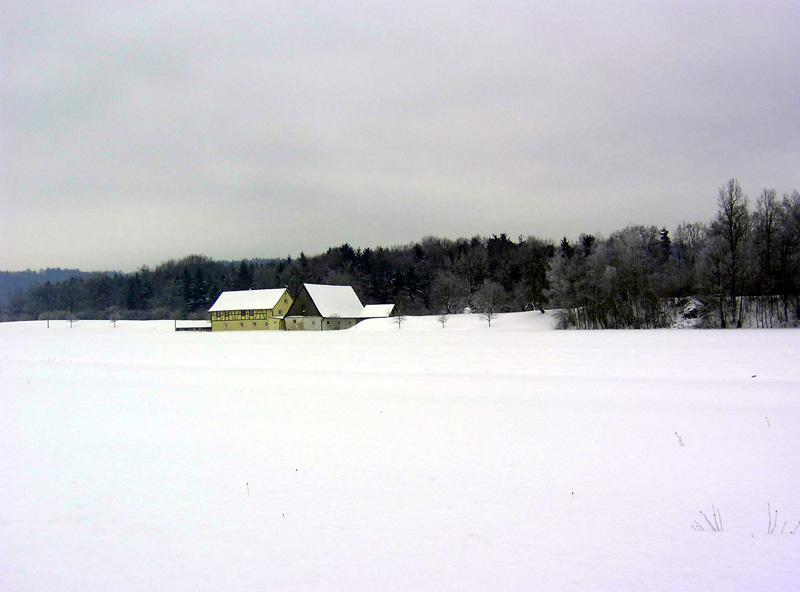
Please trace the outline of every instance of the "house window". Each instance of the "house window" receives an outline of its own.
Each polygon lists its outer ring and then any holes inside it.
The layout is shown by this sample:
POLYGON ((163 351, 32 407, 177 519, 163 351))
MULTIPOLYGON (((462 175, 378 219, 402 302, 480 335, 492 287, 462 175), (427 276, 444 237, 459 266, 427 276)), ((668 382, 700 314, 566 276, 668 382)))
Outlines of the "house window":
POLYGON ((301 308, 301 314, 305 314, 306 312, 306 305, 302 305, 301 308))
POLYGON ((218 311, 216 313, 216 318, 219 319, 221 318, 221 313, 222 312, 218 311))
POLYGON ((246 315, 246 311, 242 310, 241 312, 241 316, 243 319, 246 315))
POLYGON ((278 315, 282 315, 282 309, 279 309, 278 311, 278 315))
POLYGON ((226 328, 227 328, 228 325, 226 321, 224 324, 225 329, 226 328))
POLYGON ((240 327, 243 327, 243 322, 240 322, 240 327))
POLYGON ((249 317, 252 318, 254 317, 254 312, 255 311, 251 310, 249 312, 249 317))
POLYGON ((330 321, 328 319, 326 322, 326 325, 330 325, 330 321))
POLYGON ((293 319, 293 324, 296 324, 297 323, 296 319, 293 319))
POLYGON ((264 326, 267 327, 268 327, 268 322, 265 322, 264 326))
POLYGON ((312 326, 315 326, 316 325, 316 321, 312 321, 312 326))
POLYGON ((229 313, 230 312, 226 311, 224 313, 224 318, 227 319, 229 318, 229 313))

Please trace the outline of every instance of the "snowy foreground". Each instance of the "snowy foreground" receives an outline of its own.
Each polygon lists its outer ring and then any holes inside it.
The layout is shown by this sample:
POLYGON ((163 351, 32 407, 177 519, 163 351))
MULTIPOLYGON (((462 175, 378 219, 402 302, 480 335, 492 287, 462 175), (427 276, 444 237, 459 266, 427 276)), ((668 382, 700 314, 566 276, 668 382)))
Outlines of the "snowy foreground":
POLYGON ((0 591, 115 591, 412 590, 416 591, 573 590, 800 590, 800 330, 551 331, 551 316, 523 312, 496 319, 490 329, 475 316, 452 317, 444 330, 434 317, 409 319, 401 330, 384 320, 367 321, 352 331, 321 333, 175 333, 170 322, 101 322, 0 324, 0 591), (722 532, 712 532, 701 511, 714 523, 712 504, 721 512, 722 532))

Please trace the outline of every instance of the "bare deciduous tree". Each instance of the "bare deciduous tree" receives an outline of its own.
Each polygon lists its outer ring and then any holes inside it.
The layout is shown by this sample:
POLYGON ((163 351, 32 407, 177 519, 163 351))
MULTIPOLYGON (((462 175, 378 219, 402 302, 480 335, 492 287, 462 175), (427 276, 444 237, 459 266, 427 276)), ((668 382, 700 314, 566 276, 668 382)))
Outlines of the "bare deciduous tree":
POLYGON ((772 294, 775 290, 776 236, 779 213, 781 204, 777 197, 777 191, 768 189, 764 189, 757 201, 755 211, 752 217, 752 226, 754 242, 754 253, 758 269, 759 292, 766 294, 772 294))
POLYGON ((473 300, 475 307, 479 312, 481 320, 485 320, 490 328, 492 320, 496 318, 502 307, 505 303, 506 296, 503 287, 496 282, 487 281, 475 295, 473 300))
POLYGON ((402 329, 402 324, 406 322, 407 318, 405 314, 399 314, 395 316, 390 318, 390 321, 398 326, 398 329, 402 329))
POLYGON ((719 209, 717 217, 712 225, 712 232, 722 239, 726 251, 725 263, 728 292, 730 296, 734 322, 737 327, 741 327, 742 321, 741 309, 737 305, 737 297, 741 288, 740 284, 743 273, 744 249, 750 230, 751 223, 747 197, 743 193, 741 187, 736 179, 732 179, 720 188, 718 201, 719 209))

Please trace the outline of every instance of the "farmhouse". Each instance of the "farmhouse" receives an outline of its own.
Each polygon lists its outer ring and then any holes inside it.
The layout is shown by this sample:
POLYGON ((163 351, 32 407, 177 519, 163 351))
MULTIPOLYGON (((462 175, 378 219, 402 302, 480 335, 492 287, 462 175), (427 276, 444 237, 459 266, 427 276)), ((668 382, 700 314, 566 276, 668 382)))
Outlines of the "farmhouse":
POLYGON ((285 330, 313 330, 320 331, 346 329, 352 327, 362 320, 369 318, 385 318, 390 316, 394 308, 394 304, 363 305, 351 286, 340 286, 309 284, 304 284, 285 316, 285 330))
POLYGON ((241 330, 280 330, 285 328, 283 317, 292 304, 292 299, 286 288, 223 292, 209 310, 212 331, 241 330))

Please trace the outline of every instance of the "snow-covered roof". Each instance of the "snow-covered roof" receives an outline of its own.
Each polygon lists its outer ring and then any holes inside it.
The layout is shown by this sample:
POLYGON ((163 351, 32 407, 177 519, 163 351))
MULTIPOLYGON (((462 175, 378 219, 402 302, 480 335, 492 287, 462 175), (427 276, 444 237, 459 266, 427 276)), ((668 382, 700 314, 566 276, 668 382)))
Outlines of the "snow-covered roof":
POLYGON ((370 305, 365 305, 361 317, 364 318, 382 318, 389 317, 394 309, 394 304, 374 304, 370 305))
POLYGON ((284 287, 276 289, 270 289, 222 292, 208 312, 240 310, 263 309, 271 309, 275 308, 286 291, 284 287))
POLYGON ((322 317, 361 318, 364 310, 364 306, 361 302, 351 286, 343 286, 308 284, 303 284, 322 317))

